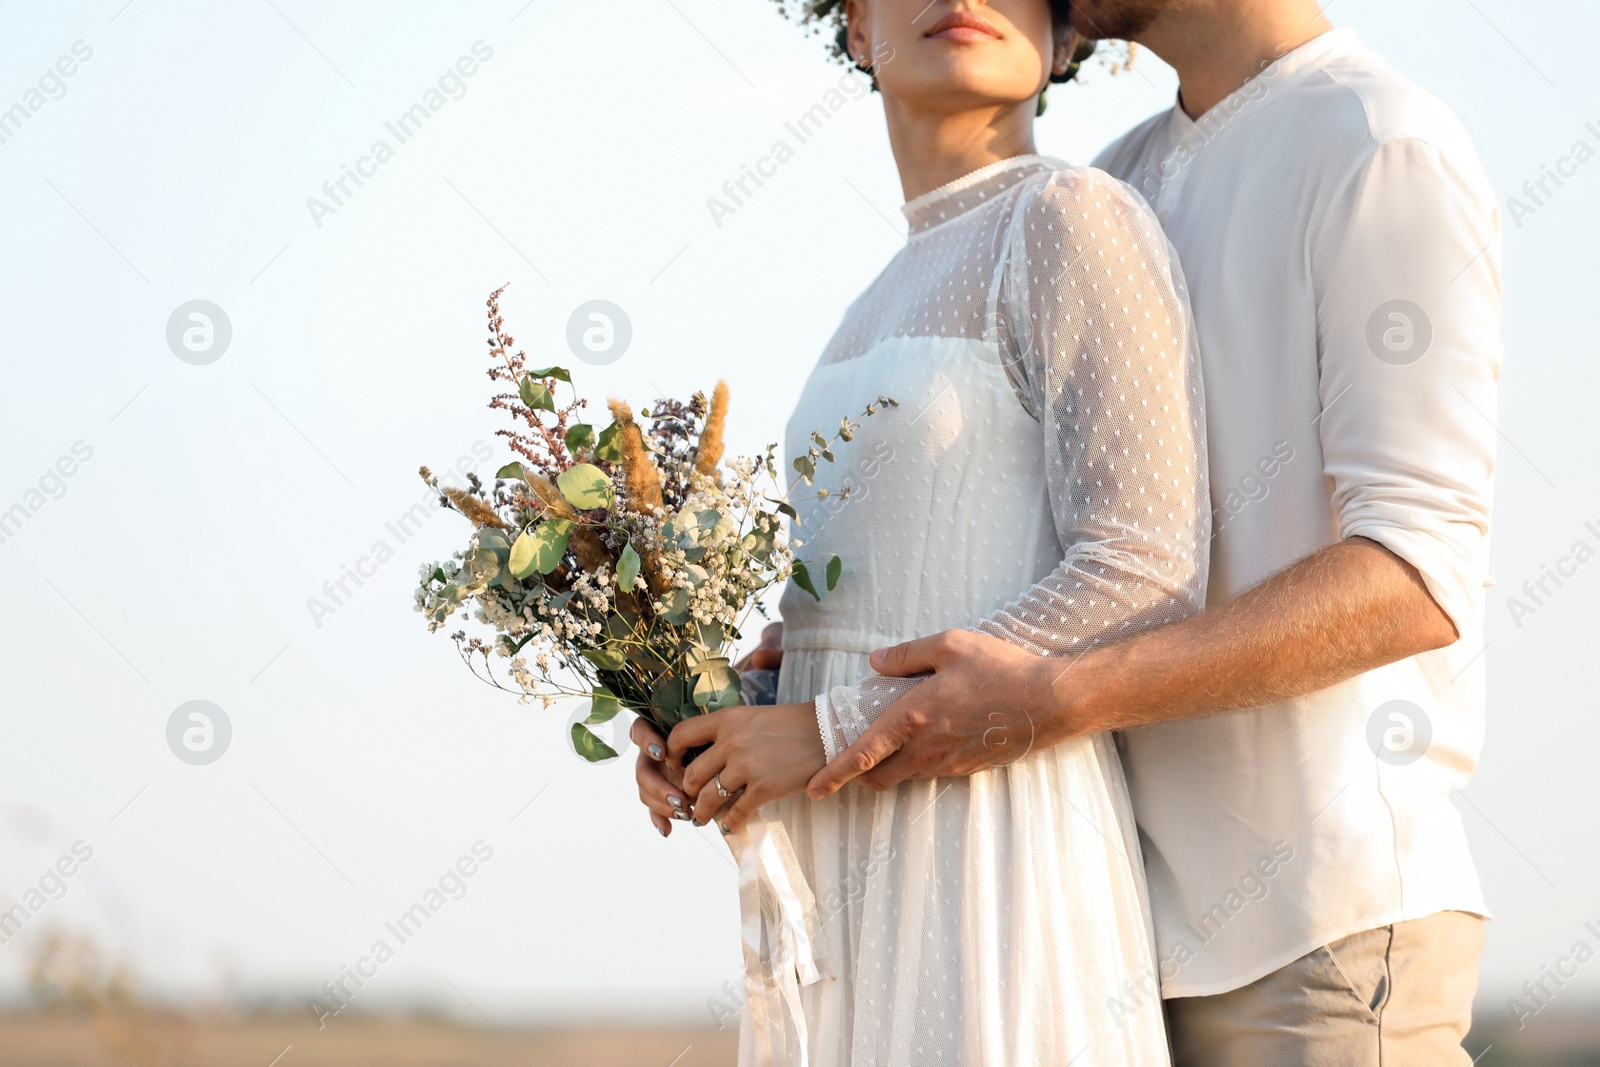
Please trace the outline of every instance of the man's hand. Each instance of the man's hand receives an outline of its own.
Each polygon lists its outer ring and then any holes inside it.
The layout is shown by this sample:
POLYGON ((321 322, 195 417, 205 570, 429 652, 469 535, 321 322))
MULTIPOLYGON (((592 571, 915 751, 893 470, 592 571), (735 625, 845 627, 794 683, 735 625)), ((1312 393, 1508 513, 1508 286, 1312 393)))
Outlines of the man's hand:
POLYGON ((1389 663, 1455 643, 1459 636, 1452 620, 1435 601, 1418 570, 1386 548, 1359 535, 1329 546, 1284 569, 1224 606, 1070 658, 1033 656, 1004 641, 967 631, 952 631, 874 652, 871 664, 883 675, 908 676, 934 671, 934 676, 894 702, 861 737, 812 779, 807 790, 813 798, 827 795, 854 778, 880 791, 907 779, 966 774, 1016 760, 1027 752, 1091 734, 1277 703, 1320 690, 1389 663))
POLYGON ((782 622, 769 623, 764 629, 758 646, 736 664, 734 669, 741 673, 751 670, 775 670, 780 668, 783 658, 783 650, 782 645, 784 628, 782 622))
POLYGON ((815 799, 829 795, 853 779, 880 791, 905 780, 968 775, 1018 760, 1037 747, 1049 747, 1065 739, 1058 725, 1047 716, 1052 676, 1067 668, 1069 662, 1036 656, 1000 639, 972 631, 954 630, 874 652, 871 664, 879 674, 905 678, 931 672, 933 676, 893 702, 860 738, 810 780, 807 794, 815 799))

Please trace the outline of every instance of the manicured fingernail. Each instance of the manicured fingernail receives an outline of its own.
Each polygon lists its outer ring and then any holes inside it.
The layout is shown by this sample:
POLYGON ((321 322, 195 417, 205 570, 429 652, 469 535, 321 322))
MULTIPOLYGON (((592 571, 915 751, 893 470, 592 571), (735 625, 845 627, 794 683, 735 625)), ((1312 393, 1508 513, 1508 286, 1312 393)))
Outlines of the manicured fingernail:
POLYGON ((675 809, 682 809, 683 805, 683 801, 677 795, 669 795, 667 798, 668 803, 675 809))
POLYGON ((660 834, 664 838, 668 836, 668 829, 664 827, 659 827, 658 825, 657 829, 660 834))
POLYGON ((726 824, 721 824, 719 827, 723 836, 727 836, 731 834, 731 831, 726 824))
POLYGON ((672 818, 679 821, 691 821, 691 816, 686 812, 678 811, 673 814, 672 818))
POLYGON ((648 751, 652 758, 658 761, 663 760, 663 750, 659 744, 652 744, 648 746, 648 751))

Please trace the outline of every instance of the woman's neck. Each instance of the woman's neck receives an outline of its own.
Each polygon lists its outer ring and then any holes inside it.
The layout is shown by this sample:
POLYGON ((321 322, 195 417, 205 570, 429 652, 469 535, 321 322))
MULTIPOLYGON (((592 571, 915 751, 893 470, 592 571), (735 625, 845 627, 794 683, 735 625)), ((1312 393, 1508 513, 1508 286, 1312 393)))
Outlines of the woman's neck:
POLYGON ((991 163, 1034 152, 1033 127, 1035 101, 951 113, 919 110, 885 95, 884 103, 890 141, 900 175, 905 198, 909 201, 991 163))

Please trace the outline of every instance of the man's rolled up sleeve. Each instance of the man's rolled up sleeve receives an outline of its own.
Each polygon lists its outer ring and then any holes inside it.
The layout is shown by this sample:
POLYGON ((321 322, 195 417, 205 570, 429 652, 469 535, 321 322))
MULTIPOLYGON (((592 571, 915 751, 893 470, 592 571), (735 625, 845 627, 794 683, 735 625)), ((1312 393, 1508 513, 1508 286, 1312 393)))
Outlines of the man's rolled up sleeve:
POLYGON ((1380 543, 1419 570, 1431 594, 1460 630, 1480 611, 1487 574, 1487 541, 1495 463, 1496 390, 1501 358, 1500 228, 1497 206, 1474 158, 1456 166, 1439 148, 1417 139, 1383 143, 1355 173, 1310 237, 1318 306, 1321 407, 1318 427, 1341 538, 1364 537, 1380 543))

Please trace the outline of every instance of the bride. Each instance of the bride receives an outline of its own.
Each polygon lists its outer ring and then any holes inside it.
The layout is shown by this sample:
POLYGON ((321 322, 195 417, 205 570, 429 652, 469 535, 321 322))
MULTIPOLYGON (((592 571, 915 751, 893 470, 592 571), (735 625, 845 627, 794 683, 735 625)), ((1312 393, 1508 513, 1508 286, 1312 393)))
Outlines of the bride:
POLYGON ((783 829, 817 904, 817 947, 827 976, 799 989, 798 1018, 763 1054, 747 1007, 740 1061, 870 1066, 1168 1063, 1140 850, 1115 744, 1107 735, 1048 745, 1029 729, 1027 692, 1017 692, 1016 715, 985 732, 992 763, 962 778, 907 782, 879 794, 855 785, 821 801, 806 796, 806 782, 914 680, 880 678, 869 665, 873 649, 954 628, 978 629, 1070 666, 1076 652, 1197 611, 1204 599, 1209 522, 1198 352, 1181 272, 1153 214, 1136 193, 1105 174, 1035 154, 1033 123, 1046 85, 1072 76, 1076 45, 1065 0, 825 0, 810 11, 841 23, 840 47, 879 87, 906 201, 909 241, 849 309, 808 380, 788 425, 789 458, 807 453, 810 431, 883 394, 899 402, 871 418, 816 476, 817 494, 798 504, 805 555, 842 557, 839 586, 819 601, 791 583, 782 600, 784 656, 777 705, 732 708, 681 723, 668 741, 637 722, 640 794, 664 836, 677 818, 736 832, 757 812, 783 829), (710 745, 683 771, 683 752, 710 745))

